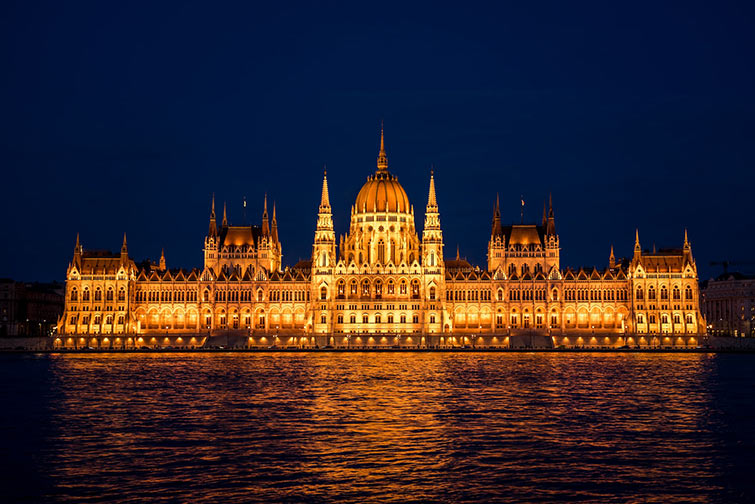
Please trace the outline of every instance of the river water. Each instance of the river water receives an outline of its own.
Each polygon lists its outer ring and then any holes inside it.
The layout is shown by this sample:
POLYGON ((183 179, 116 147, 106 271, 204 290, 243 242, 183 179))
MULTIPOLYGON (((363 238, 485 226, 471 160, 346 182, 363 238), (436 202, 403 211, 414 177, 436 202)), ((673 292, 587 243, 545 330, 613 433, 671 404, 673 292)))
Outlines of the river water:
POLYGON ((729 502, 755 500, 755 356, 726 354, 396 353, 197 353, 0 355, 0 429, 3 502, 280 502, 729 502))

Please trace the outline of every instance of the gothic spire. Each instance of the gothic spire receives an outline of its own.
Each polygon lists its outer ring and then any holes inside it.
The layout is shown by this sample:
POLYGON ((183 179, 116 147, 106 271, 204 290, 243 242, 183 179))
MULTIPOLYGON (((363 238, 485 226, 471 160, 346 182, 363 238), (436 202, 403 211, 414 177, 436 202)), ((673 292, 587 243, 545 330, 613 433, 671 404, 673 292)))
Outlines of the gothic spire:
POLYGON ((378 171, 383 171, 387 170, 388 166, 388 162, 387 157, 385 150, 384 135, 383 124, 381 120, 381 128, 380 149, 379 154, 377 159, 377 163, 378 171))
POLYGON ((494 210, 494 214, 491 233, 493 237, 498 236, 502 234, 501 220, 500 205, 500 201, 499 194, 497 194, 496 199, 494 210))
POLYGON ((127 253, 127 240, 126 233, 124 232, 122 245, 121 252, 122 254, 127 253))
POLYGON ((552 200, 552 194, 549 194, 549 207, 547 223, 547 227, 546 231, 547 235, 556 235, 555 226, 555 220, 553 207, 552 200))
POLYGON ((266 236, 269 235, 269 223, 267 205, 267 196, 265 192, 262 220, 262 234, 266 236))
POLYGON ((684 249, 688 249, 690 248, 690 244, 688 240, 687 229, 685 229, 684 232, 684 249))
POLYGON ((226 202, 224 202, 223 209, 223 215, 222 226, 224 227, 228 227, 227 214, 226 202))
POLYGON ((165 271, 166 269, 166 263, 164 251, 164 247, 161 250, 161 255, 159 261, 159 270, 161 271, 165 271))
POLYGON ((639 257, 641 254, 641 248, 639 238, 639 233, 637 228, 636 230, 635 239, 634 250, 634 254, 635 258, 639 257))
POLYGON ((277 243, 278 241, 278 229, 277 225, 276 208, 275 202, 273 202, 272 223, 272 237, 273 241, 277 243))
POLYGON ((431 169, 431 175, 429 189, 428 201, 427 205, 428 209, 433 208, 437 209, 437 204, 435 187, 434 180, 434 170, 431 169))
POLYGON ((610 248, 609 263, 609 268, 613 269, 615 266, 615 262, 614 249, 612 244, 610 248))
POLYGON ((211 203, 211 211, 209 228, 208 235, 211 236, 216 236, 217 234, 216 218, 215 211, 215 196, 213 192, 211 203))
POLYGON ((323 182, 322 185, 321 199, 320 208, 320 212, 329 212, 330 210, 329 193, 327 181, 327 172, 324 166, 323 182))

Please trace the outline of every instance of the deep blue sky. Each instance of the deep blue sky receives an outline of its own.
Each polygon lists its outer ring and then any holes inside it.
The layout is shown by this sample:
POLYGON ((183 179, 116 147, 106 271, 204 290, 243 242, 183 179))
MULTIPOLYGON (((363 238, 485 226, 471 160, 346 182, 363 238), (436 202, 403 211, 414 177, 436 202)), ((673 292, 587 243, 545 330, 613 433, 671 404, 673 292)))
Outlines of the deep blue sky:
POLYGON ((26 0, 0 5, 0 158, 3 186, 0 208, 4 219, 0 252, 0 275, 26 280, 63 279, 78 230, 85 248, 118 250, 125 230, 133 258, 157 257, 164 246, 169 266, 200 267, 211 193, 228 202, 231 222, 241 222, 241 197, 248 196, 250 218, 259 220, 264 192, 276 201, 285 263, 292 264, 311 251, 323 166, 326 162, 337 233, 346 232, 350 206, 366 177, 375 170, 380 119, 384 119, 389 162, 413 201, 421 229, 430 168, 434 164, 447 257, 460 245, 462 255, 483 266, 495 193, 501 193, 504 221, 519 221, 519 197, 524 194, 527 221, 540 220, 543 199, 552 191, 564 265, 605 265, 611 243, 619 255, 631 255, 635 226, 645 247, 680 246, 686 226, 703 279, 718 272, 708 261, 752 259, 755 242, 751 218, 755 160, 755 20, 750 2, 623 3, 519 2, 494 6, 469 2, 414 4, 352 2, 285 6, 286 2, 178 2, 38 2, 26 0))

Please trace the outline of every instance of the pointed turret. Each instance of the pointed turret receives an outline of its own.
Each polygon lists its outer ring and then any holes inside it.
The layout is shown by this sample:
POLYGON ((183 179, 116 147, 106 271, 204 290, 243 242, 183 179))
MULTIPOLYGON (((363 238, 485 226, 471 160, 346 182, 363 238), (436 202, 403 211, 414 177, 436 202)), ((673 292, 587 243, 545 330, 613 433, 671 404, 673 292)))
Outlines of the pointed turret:
POLYGON ((227 215, 227 211, 226 202, 224 202, 223 210, 223 214, 222 227, 224 228, 228 227, 227 215))
POLYGON ((165 258, 164 249, 165 248, 161 249, 161 254, 158 267, 160 271, 165 271, 166 269, 166 262, 165 258))
POLYGON ((127 238, 126 234, 124 231, 122 246, 120 252, 121 263, 124 264, 128 259, 127 238))
POLYGON ((217 235, 216 217, 215 212, 215 196, 213 192, 211 203, 211 214, 210 219, 209 230, 208 235, 213 237, 217 235))
POLYGON ((327 173, 324 168, 321 196, 315 233, 312 256, 313 266, 316 265, 326 271, 335 264, 336 256, 336 250, 335 236, 328 190, 327 179, 327 173))
POLYGON ((381 128, 380 149, 379 154, 377 160, 377 165, 378 171, 387 171, 388 166, 387 156, 385 150, 384 135, 383 124, 381 120, 381 128))
POLYGON ((262 234, 265 236, 269 235, 270 231, 269 226, 269 221, 267 205, 267 196, 265 192, 262 220, 262 234))
POLYGON ((609 268, 611 269, 615 268, 615 262, 614 249, 612 244, 610 248, 609 263, 609 268))
POLYGON ((694 265, 694 260, 692 256, 691 249, 691 245, 688 239, 687 231, 685 228, 684 235, 684 239, 683 252, 686 262, 694 265))
POLYGON ((555 226, 555 220, 553 207, 552 200, 552 194, 549 194, 549 207, 547 223, 546 232, 547 235, 556 235, 555 226))
POLYGON ((435 187, 434 180, 434 170, 431 170, 431 173, 429 190, 427 206, 428 209, 433 208, 437 210, 437 204, 435 187))
POLYGON ((431 169, 428 194, 428 199, 425 214, 423 231, 422 236, 422 246, 424 253, 424 257, 423 264, 433 269, 442 264, 443 258, 443 238, 436 195, 434 179, 434 170, 431 169))
POLYGON ((636 229, 635 243, 634 246, 634 258, 636 259, 640 257, 642 252, 640 243, 638 229, 636 229))
POLYGON ((491 236, 494 237, 498 236, 502 234, 501 218, 500 207, 500 199, 498 193, 496 199, 494 210, 494 215, 493 219, 492 224, 491 236))
POLYGON ((457 244, 456 256, 456 260, 459 261, 460 259, 460 251, 459 244, 457 244))
POLYGON ((277 224, 276 207, 275 202, 273 203, 272 224, 272 239, 274 243, 278 243, 278 228, 277 224))
POLYGON ((77 233, 76 237, 76 241, 74 249, 74 258, 73 262, 75 266, 80 269, 81 267, 81 258, 82 248, 80 244, 79 233, 77 233))
POLYGON ((329 193, 327 181, 327 172, 325 168, 324 170, 322 188, 321 197, 321 201, 319 209, 321 213, 326 211, 330 212, 331 207, 330 206, 329 197, 329 193))

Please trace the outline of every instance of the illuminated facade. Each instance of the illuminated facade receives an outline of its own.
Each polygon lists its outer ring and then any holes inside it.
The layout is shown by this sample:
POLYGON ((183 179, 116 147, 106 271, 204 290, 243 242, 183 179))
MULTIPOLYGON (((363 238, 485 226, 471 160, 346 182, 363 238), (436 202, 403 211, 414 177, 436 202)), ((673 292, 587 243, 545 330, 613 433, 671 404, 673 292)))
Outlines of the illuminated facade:
POLYGON ((562 269, 552 202, 539 224, 502 225, 498 200, 495 206, 486 268, 474 267, 458 257, 446 260, 434 179, 431 173, 421 236, 415 228, 414 208, 397 178, 389 172, 382 132, 376 171, 361 188, 352 207, 348 233, 336 240, 326 174, 323 181, 311 259, 283 268, 275 209, 269 222, 266 199, 261 226, 230 226, 224 209, 222 224, 217 227, 214 199, 204 249, 204 268, 190 271, 167 269, 164 254, 158 264, 136 264, 128 255, 125 234, 120 254, 84 251, 78 240, 67 273, 65 312, 58 323, 58 346, 202 346, 207 337, 225 335, 250 346, 313 347, 514 347, 523 345, 611 347, 622 346, 696 346, 706 327, 699 308, 696 266, 686 234, 682 249, 643 252, 637 235, 632 259, 617 261, 611 248, 608 269, 562 269))

